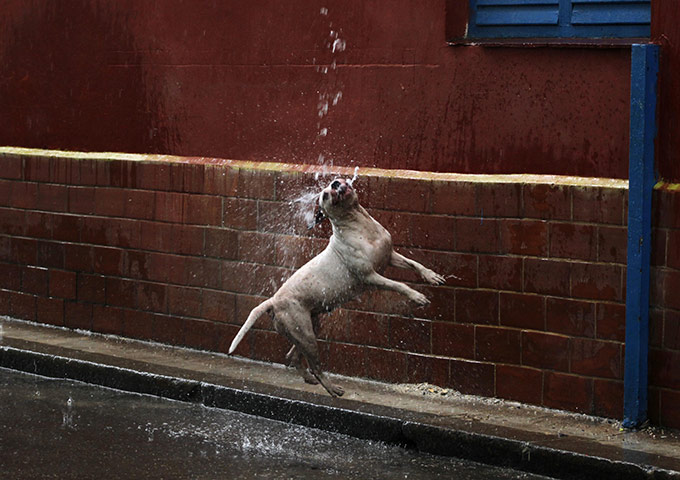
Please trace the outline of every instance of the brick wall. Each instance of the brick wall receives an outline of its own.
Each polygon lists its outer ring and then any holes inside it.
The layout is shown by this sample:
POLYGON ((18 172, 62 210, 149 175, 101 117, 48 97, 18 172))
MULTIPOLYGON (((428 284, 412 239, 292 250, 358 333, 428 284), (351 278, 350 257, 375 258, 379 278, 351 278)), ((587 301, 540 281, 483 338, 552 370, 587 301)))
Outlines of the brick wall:
MULTIPOLYGON (((398 250, 451 277, 444 287, 425 286, 408 271, 390 270, 386 275, 411 282, 433 300, 430 307, 415 309, 394 293, 370 293, 323 319, 319 333, 323 362, 330 371, 393 382, 428 382, 470 393, 617 418, 622 417, 626 238, 626 185, 624 181, 535 176, 476 176, 365 169, 356 184, 362 204, 392 232, 398 250)), ((329 227, 307 231, 299 205, 289 201, 330 179, 311 167, 197 158, 102 154, 98 155, 0 149, 0 313, 33 321, 225 352, 251 308, 268 296, 298 267, 325 246, 329 227)), ((674 366, 680 356, 680 305, 672 290, 680 284, 678 215, 658 215, 655 250, 651 411, 655 422, 680 427, 679 417, 672 408, 680 396, 680 378, 674 366)), ((281 363, 288 346, 264 316, 241 344, 237 354, 281 363)), ((657 191, 657 211, 678 212, 680 196, 668 189, 657 191)), ((335 169, 346 176, 352 170, 335 169)))

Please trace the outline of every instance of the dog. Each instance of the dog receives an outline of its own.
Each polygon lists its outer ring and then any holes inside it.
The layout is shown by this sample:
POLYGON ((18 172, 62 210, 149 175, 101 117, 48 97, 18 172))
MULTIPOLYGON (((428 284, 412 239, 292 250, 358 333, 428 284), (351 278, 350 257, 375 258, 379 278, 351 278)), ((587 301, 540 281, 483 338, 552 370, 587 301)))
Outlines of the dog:
POLYGON ((317 316, 331 311, 365 291, 375 289, 396 291, 405 296, 419 306, 427 305, 429 301, 425 296, 404 283, 386 278, 381 274, 388 265, 415 270, 428 284, 437 285, 445 283, 445 278, 417 262, 394 251, 390 233, 359 204, 357 194, 350 180, 336 178, 319 193, 315 225, 329 218, 332 228, 332 234, 326 248, 294 273, 273 296, 254 308, 233 340, 228 353, 233 353, 244 336, 260 316, 266 312, 271 316, 276 331, 286 337, 293 345, 286 357, 308 383, 320 383, 331 396, 342 396, 345 390, 330 381, 320 368, 318 348, 314 328, 317 316), (308 369, 303 368, 303 358, 307 361, 308 369))

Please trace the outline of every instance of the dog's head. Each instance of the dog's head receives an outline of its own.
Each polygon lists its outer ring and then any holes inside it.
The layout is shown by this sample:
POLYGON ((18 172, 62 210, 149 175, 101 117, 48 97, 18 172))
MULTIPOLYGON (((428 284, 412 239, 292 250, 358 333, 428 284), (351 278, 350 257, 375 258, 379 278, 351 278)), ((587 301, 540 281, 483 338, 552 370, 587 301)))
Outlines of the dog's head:
POLYGON ((352 186, 351 182, 345 179, 336 178, 325 188, 320 192, 318 200, 318 208, 315 217, 315 221, 314 226, 320 223, 327 217, 334 218, 358 204, 358 198, 356 192, 352 186))

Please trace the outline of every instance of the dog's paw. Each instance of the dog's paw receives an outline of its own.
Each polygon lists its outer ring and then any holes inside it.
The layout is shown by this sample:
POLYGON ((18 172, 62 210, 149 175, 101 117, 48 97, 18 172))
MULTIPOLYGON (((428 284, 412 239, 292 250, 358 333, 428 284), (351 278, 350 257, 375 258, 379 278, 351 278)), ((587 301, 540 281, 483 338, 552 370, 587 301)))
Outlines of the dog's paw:
POLYGON ((431 270, 428 269, 423 272, 423 279, 430 284, 435 285, 441 285, 446 283, 446 278, 431 270))
POLYGON ((416 291, 412 296, 411 299, 413 301, 419 306, 423 306, 427 305, 431 302, 430 301, 425 295, 421 293, 416 291))
POLYGON ((333 393, 332 394, 333 396, 337 396, 338 397, 343 396, 345 392, 343 388, 337 385, 332 385, 332 387, 331 389, 333 393))

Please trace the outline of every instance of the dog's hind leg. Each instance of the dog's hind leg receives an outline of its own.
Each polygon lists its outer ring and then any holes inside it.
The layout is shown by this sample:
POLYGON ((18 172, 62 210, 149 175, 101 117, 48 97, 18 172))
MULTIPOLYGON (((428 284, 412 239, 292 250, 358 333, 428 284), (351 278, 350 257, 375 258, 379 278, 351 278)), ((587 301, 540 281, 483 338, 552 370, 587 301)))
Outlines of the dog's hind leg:
POLYGON ((295 367, 298 372, 302 377, 306 383, 310 384, 315 385, 319 383, 317 379, 303 366, 302 361, 303 357, 296 346, 294 344, 286 355, 286 360, 291 366, 295 367))
POLYGON ((309 371, 328 392, 332 396, 342 396, 345 390, 340 387, 335 385, 325 376, 320 367, 318 345, 314 333, 310 313, 301 308, 291 308, 276 312, 276 323, 277 331, 283 334, 293 343, 295 350, 291 349, 293 355, 300 354, 305 358, 309 367, 309 371))

